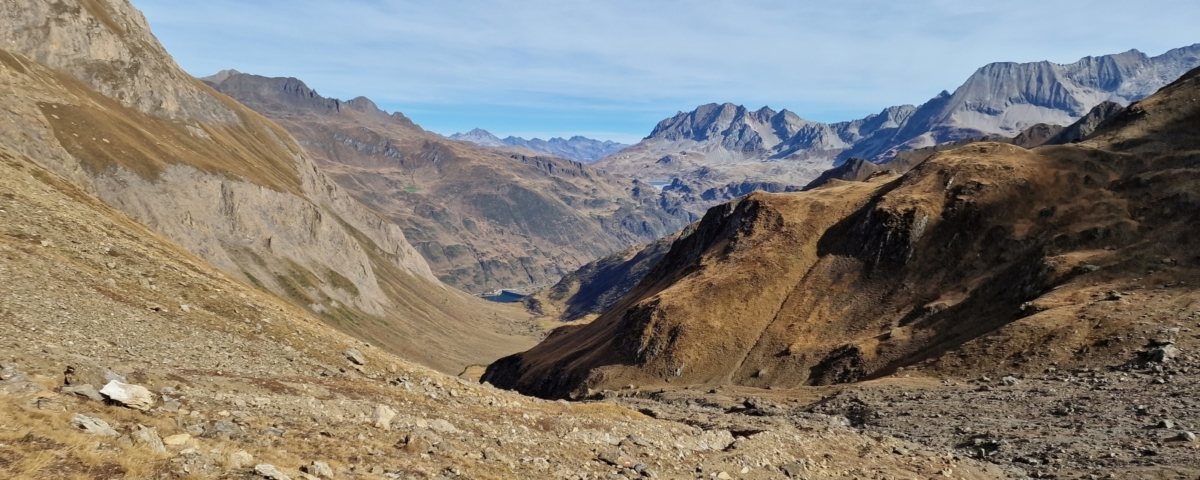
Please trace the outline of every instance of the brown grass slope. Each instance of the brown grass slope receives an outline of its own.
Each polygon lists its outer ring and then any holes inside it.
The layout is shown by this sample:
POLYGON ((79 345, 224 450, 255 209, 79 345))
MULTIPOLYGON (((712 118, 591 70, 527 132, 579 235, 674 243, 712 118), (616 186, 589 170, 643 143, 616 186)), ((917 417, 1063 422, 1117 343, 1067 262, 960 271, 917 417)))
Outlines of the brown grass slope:
POLYGON ((303 309, 236 280, 0 142, 0 277, 0 439, 0 478, 17 480, 205 478, 256 478, 255 465, 269 463, 294 479, 315 460, 329 464, 336 478, 380 479, 389 478, 602 478, 615 468, 598 459, 598 452, 616 451, 645 465, 660 478, 690 478, 698 465, 713 472, 751 470, 738 478, 780 478, 783 465, 801 465, 815 479, 851 476, 924 477, 949 469, 963 479, 1003 478, 1001 469, 930 453, 919 458, 893 455, 893 450, 915 451, 920 447, 888 437, 873 438, 816 417, 737 440, 736 449, 723 450, 735 440, 729 429, 653 419, 631 410, 607 404, 569 404, 533 399, 437 373, 342 334, 303 309), (98 388, 113 373, 150 390, 156 399, 146 412, 90 399, 63 390, 69 366, 74 387, 84 381, 98 388), (70 422, 76 413, 107 422, 119 437, 86 434, 70 422), (136 431, 148 428, 169 441, 161 451, 137 440, 136 431), (387 428, 377 427, 370 415, 382 405, 396 412, 387 428), (361 349, 366 365, 350 364, 343 352, 349 348, 361 349))
POLYGON ((447 139, 421 129, 400 113, 388 115, 364 97, 345 102, 322 97, 298 80, 227 72, 204 80, 239 101, 278 122, 299 139, 324 170, 358 200, 396 222, 443 282, 477 293, 495 289, 546 285, 593 259, 665 236, 682 228, 692 219, 670 198, 647 185, 600 171, 585 164, 548 156, 516 154, 447 139))
MULTIPOLYGON (((1200 163, 1200 79, 1195 71, 1102 125, 1092 140, 1074 145, 1026 149, 1001 143, 977 143, 934 155, 901 177, 878 176, 865 183, 838 182, 800 194, 756 194, 711 210, 692 235, 684 236, 632 293, 590 325, 556 331, 534 349, 493 363, 484 379, 538 396, 559 397, 630 384, 793 386, 853 382, 926 361, 938 362, 950 371, 971 372, 1001 368, 1037 369, 1058 361, 1101 362, 1114 343, 1103 339, 1136 331, 1136 323, 1063 324, 1086 306, 1104 299, 1103 291, 1144 280, 1175 287, 1195 283, 1200 270, 1193 243, 1197 237, 1200 163), (979 350, 986 343, 986 354, 972 356, 946 353, 979 350)), ((1191 287, 1164 291, 1186 300, 1191 287)))
POLYGON ((235 277, 286 299, 337 327, 391 351, 442 370, 456 373, 467 365, 485 362, 532 344, 527 314, 487 303, 441 284, 397 226, 358 203, 329 179, 284 129, 183 73, 152 36, 140 13, 126 2, 53 2, 31 1, 0 5, 0 30, 11 40, 0 54, 0 140, 235 277))
POLYGON ((573 321, 600 314, 610 308, 632 290, 660 259, 668 253, 672 244, 683 233, 676 233, 647 244, 633 247, 595 260, 565 276, 557 283, 526 298, 523 302, 530 311, 538 315, 566 321, 573 321))

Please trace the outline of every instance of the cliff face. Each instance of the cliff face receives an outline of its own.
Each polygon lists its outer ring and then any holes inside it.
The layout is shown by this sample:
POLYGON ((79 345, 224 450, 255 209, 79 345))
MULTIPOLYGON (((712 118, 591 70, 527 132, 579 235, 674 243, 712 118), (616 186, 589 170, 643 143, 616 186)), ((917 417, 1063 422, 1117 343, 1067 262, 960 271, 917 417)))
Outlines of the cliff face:
POLYGON ((549 284, 591 260, 675 232, 693 219, 677 205, 673 196, 622 177, 598 171, 588 165, 554 157, 515 154, 446 139, 421 129, 400 113, 387 114, 363 97, 344 102, 322 97, 297 79, 271 78, 229 72, 206 80, 217 89, 276 121, 294 135, 316 159, 320 167, 355 198, 397 223, 444 283, 475 292, 549 284))
MULTIPOLYGON (((1078 320, 1105 311, 1096 303, 1121 299, 1121 291, 1153 274, 1155 284, 1179 286, 1200 279, 1200 264, 1190 259, 1200 213, 1193 152, 1200 144, 1200 105, 1193 100, 1200 89, 1200 69, 1106 121, 1083 143, 1030 150, 1004 143, 984 142, 936 152, 903 175, 878 173, 864 182, 831 182, 809 191, 791 194, 755 194, 712 208, 701 222, 682 236, 633 291, 589 325, 556 331, 535 349, 497 361, 483 377, 495 384, 546 397, 587 395, 590 389, 615 389, 625 385, 737 385, 784 388, 852 382, 931 362, 962 375, 992 374, 1006 367, 1034 373, 1051 365, 1090 361, 1077 352, 1117 352, 1120 348, 1104 338, 1137 336, 1141 329, 1136 319, 1108 320, 1081 329, 1078 320)), ((1163 289, 1155 290, 1167 302, 1184 305, 1194 300, 1190 289, 1163 289)))
POLYGON ((322 172, 285 130, 182 73, 151 35, 142 16, 126 1, 99 2, 87 1, 34 2, 18 1, 0 6, 0 30, 11 40, 0 54, 0 84, 9 94, 1 98, 0 121, 13 127, 0 130, 0 142, 35 160, 235 277, 285 298, 347 331, 406 356, 447 371, 486 361, 529 341, 503 332, 524 321, 507 314, 492 322, 493 307, 442 285, 397 226, 359 204, 322 172))

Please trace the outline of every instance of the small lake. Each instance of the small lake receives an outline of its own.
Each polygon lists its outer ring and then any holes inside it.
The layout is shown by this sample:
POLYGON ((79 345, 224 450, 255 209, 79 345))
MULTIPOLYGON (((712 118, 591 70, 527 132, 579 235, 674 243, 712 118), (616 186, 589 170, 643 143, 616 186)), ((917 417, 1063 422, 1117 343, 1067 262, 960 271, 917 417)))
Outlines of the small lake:
POLYGON ((525 295, 518 294, 510 291, 502 291, 497 294, 483 295, 482 298, 489 301, 500 303, 513 303, 518 302, 524 299, 525 295))

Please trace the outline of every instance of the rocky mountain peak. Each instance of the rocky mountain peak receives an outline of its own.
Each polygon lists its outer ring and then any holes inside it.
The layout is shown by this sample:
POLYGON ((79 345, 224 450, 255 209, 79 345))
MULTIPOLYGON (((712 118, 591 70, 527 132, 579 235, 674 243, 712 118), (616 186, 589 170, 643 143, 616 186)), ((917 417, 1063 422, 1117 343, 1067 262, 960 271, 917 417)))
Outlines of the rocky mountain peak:
POLYGON ((487 147, 501 147, 506 145, 503 140, 486 130, 479 128, 475 128, 466 133, 455 133, 447 138, 454 140, 464 141, 487 147))

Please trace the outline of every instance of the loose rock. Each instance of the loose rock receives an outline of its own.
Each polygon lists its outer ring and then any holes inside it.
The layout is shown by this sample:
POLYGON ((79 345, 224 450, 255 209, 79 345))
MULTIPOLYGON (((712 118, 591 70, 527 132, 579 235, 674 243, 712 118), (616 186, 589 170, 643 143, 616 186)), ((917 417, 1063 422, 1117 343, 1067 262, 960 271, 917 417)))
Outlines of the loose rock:
POLYGON ((345 350, 344 354, 346 358, 355 364, 360 365, 365 365, 366 361, 365 357, 356 349, 352 349, 345 350))
POLYGON ((156 428, 138 425, 130 435, 134 445, 144 447, 156 452, 165 452, 166 450, 163 441, 157 432, 156 428))
POLYGON ((265 478, 273 480, 291 480, 290 477, 284 474, 271 464, 260 464, 255 466, 255 473, 265 478))
POLYGON ((103 420, 78 414, 72 417, 70 424, 91 434, 109 437, 117 437, 121 435, 107 423, 103 420))
POLYGON ((396 411, 387 405, 379 404, 375 409, 371 417, 374 422, 374 426, 381 429, 388 430, 391 428, 391 421, 393 420, 397 413, 396 411))
POLYGON ((140 410, 147 411, 152 407, 155 401, 155 395, 145 388, 138 385, 129 384, 114 380, 108 383, 99 393, 111 400, 124 406, 140 410))
POLYGON ((311 465, 305 466, 300 469, 304 472, 319 478, 333 478, 334 474, 333 470, 327 463, 319 461, 314 461, 311 465))

